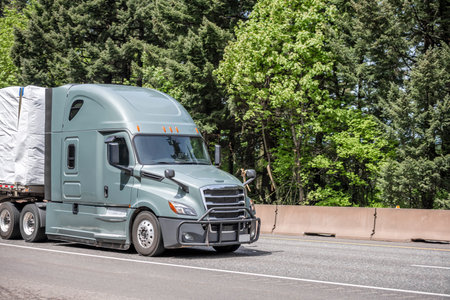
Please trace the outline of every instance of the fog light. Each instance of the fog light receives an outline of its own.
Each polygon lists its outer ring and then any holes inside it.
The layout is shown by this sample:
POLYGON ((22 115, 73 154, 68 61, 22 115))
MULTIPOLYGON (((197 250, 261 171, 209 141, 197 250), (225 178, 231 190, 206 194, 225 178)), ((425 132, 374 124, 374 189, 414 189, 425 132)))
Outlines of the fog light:
POLYGON ((185 240, 189 241, 193 241, 194 239, 194 238, 191 234, 187 233, 183 233, 183 236, 185 240))
POLYGON ((256 230, 255 226, 251 226, 250 235, 252 239, 254 238, 256 234, 256 230))

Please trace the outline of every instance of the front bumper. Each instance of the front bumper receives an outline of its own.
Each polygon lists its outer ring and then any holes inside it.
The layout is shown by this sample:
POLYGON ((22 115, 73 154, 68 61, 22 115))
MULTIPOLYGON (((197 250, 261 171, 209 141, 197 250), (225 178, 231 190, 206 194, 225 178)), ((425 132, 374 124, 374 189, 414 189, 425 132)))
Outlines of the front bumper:
POLYGON ((165 248, 179 248, 185 246, 223 246, 237 244, 247 244, 252 243, 258 240, 260 232, 260 228, 261 222, 259 218, 256 218, 248 208, 222 207, 220 208, 211 208, 202 216, 196 220, 160 218, 161 227, 163 238, 165 248), (210 213, 235 211, 240 210, 245 211, 246 218, 233 219, 211 218, 210 213))

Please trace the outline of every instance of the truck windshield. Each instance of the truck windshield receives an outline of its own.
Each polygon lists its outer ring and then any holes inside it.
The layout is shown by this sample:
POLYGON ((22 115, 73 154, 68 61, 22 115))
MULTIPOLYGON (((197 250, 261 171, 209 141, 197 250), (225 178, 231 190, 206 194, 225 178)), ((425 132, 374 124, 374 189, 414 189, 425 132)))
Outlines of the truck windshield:
POLYGON ((134 139, 137 153, 140 163, 145 165, 160 164, 211 164, 207 150, 202 138, 189 136, 166 136, 162 135, 158 136, 144 135, 137 135, 134 139))

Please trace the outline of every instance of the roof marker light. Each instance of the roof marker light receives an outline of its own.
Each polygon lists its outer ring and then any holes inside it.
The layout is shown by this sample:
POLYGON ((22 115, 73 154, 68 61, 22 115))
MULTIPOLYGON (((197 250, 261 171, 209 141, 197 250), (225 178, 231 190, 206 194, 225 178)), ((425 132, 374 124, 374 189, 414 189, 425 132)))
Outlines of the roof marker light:
POLYGON ((163 125, 162 127, 165 134, 166 133, 166 129, 163 125))
POLYGON ((137 131, 140 132, 140 128, 138 124, 137 127, 137 131))
POLYGON ((195 128, 195 129, 197 133, 198 135, 199 133, 199 132, 198 128, 195 128))
POLYGON ((169 129, 172 134, 173 132, 172 127, 169 126, 169 129))
POLYGON ((179 132, 179 130, 176 126, 175 129, 178 134, 179 132))

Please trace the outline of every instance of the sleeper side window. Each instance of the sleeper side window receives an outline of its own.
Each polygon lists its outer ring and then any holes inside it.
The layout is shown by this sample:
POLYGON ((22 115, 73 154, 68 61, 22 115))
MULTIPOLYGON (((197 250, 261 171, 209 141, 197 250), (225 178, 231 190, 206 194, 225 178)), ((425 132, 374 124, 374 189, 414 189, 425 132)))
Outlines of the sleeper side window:
POLYGON ((71 107, 69 115, 69 121, 70 121, 77 115, 83 104, 84 103, 83 100, 78 100, 74 101, 71 107))
POLYGON ((75 167, 75 146, 74 144, 70 144, 68 145, 67 158, 67 168, 70 169, 74 169, 75 167))

